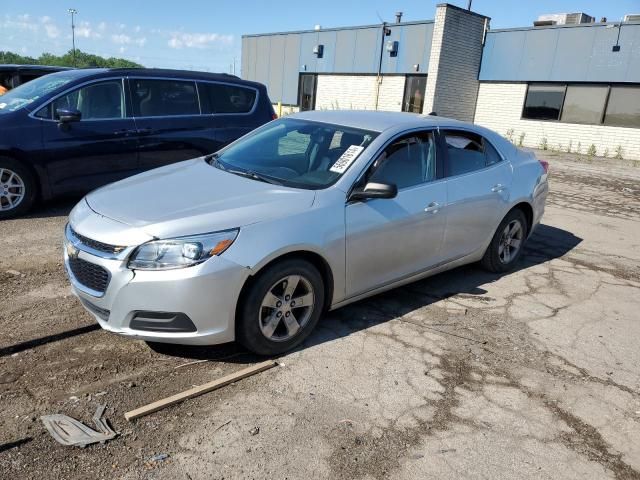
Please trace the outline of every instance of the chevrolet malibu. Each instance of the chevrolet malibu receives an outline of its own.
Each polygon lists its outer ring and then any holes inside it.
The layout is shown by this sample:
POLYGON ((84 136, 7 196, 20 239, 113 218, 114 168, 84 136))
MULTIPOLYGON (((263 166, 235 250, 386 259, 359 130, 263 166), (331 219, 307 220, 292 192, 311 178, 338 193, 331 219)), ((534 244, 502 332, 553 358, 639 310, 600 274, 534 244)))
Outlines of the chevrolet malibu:
POLYGON ((77 297, 105 330, 152 342, 207 345, 237 340, 257 354, 274 355, 296 347, 310 334, 324 312, 466 263, 479 262, 491 272, 505 272, 515 267, 525 242, 541 219, 548 190, 547 165, 490 130, 449 119, 405 113, 339 111, 303 112, 268 123, 212 155, 162 167, 107 186, 88 194, 71 212, 65 234, 64 264, 77 297))

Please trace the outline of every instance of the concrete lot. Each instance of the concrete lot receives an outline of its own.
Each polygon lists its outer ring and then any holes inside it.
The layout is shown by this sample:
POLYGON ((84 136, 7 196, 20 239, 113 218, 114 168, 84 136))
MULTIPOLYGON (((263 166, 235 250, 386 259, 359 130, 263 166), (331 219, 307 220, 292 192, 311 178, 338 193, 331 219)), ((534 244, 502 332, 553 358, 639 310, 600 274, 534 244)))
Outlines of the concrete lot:
POLYGON ((158 479, 241 478, 272 479, 322 478, 367 479, 398 478, 554 478, 640 478, 640 182, 640 168, 601 158, 588 162, 542 151, 552 165, 551 191, 544 223, 532 238, 517 271, 501 277, 467 266, 330 313, 304 347, 280 359, 283 365, 223 389, 130 423, 124 421, 124 411, 241 368, 257 359, 234 345, 203 349, 166 348, 158 352, 143 343, 124 339, 96 329, 93 322, 70 294, 61 265, 60 237, 72 201, 60 202, 25 219, 1 222, 0 289, 0 478, 154 478, 158 479), (106 444, 79 449, 56 445, 37 418, 44 413, 64 413, 89 422, 97 404, 107 402, 107 416, 121 436, 106 444), (152 455, 168 453, 165 461, 150 461, 152 455), (176 367, 206 357, 214 361, 176 367))

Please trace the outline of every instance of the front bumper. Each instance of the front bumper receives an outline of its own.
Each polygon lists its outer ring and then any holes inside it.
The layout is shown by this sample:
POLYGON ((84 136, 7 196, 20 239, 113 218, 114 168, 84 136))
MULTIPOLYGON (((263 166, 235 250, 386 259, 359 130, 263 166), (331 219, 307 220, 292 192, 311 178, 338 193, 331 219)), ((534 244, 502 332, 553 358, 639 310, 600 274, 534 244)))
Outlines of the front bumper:
POLYGON ((126 267, 128 255, 132 249, 128 249, 116 258, 108 258, 89 248, 85 248, 67 231, 65 237, 64 262, 73 290, 89 313, 94 316, 102 328, 112 332, 148 341, 193 345, 210 345, 233 341, 235 337, 235 314, 237 299, 249 273, 248 269, 221 257, 214 257, 196 266, 174 270, 158 271, 131 270, 126 267), (138 330, 131 328, 132 321, 138 312, 173 312, 186 315, 195 326, 195 331, 185 332, 138 330), (69 251, 79 259, 104 268, 108 272, 109 280, 104 292, 96 291, 82 284, 74 275, 69 262, 69 251), (67 248, 70 243, 76 248, 67 248))

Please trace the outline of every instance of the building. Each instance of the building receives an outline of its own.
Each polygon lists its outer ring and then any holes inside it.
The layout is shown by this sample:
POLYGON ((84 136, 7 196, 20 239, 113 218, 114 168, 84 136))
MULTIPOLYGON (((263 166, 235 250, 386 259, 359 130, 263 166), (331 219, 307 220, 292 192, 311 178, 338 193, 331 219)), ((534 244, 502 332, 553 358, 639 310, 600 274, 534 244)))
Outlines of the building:
POLYGON ((431 113, 477 123, 494 129, 519 145, 640 160, 640 22, 631 15, 628 22, 595 23, 593 18, 581 13, 542 16, 530 27, 490 31, 490 18, 447 4, 439 4, 434 20, 402 22, 399 13, 396 23, 254 35, 242 37, 242 77, 267 84, 271 100, 284 106, 284 113, 301 109, 371 109, 431 113))

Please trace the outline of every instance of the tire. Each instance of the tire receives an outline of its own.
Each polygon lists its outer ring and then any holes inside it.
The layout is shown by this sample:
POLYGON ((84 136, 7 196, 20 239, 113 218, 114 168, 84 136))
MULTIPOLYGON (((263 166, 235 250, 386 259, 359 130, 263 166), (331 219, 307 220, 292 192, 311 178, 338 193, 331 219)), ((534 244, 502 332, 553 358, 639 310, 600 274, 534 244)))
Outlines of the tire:
POLYGON ((28 212, 36 201, 38 192, 36 180, 30 170, 15 159, 8 157, 0 156, 0 219, 7 219, 22 215, 28 212), (21 194, 20 198, 15 196, 21 194))
POLYGON ((528 234, 527 223, 525 214, 519 209, 514 209, 507 214, 498 227, 481 261, 483 268, 491 272, 498 273, 506 272, 512 270, 520 257, 528 234), (514 249, 514 241, 519 242, 514 249))
POLYGON ((241 300, 236 321, 236 337, 241 344, 254 353, 267 356, 277 355, 295 348, 307 338, 317 323, 323 310, 325 295, 325 286, 319 271, 309 262, 298 259, 288 259, 268 267, 256 277, 241 300))

